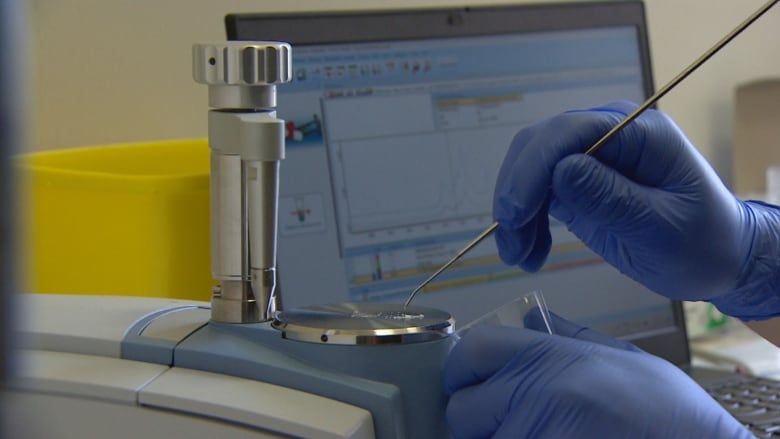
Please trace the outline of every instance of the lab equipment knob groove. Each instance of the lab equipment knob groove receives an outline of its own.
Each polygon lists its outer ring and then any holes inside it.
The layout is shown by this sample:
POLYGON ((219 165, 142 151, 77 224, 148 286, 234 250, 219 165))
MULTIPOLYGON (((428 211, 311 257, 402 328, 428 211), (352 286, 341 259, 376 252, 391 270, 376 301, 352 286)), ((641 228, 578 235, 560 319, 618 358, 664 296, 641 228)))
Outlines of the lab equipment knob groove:
POLYGON ((209 85, 248 86, 259 86, 279 84, 289 82, 292 78, 291 46, 287 43, 258 41, 260 42, 237 41, 211 44, 193 44, 193 77, 196 82, 209 85))

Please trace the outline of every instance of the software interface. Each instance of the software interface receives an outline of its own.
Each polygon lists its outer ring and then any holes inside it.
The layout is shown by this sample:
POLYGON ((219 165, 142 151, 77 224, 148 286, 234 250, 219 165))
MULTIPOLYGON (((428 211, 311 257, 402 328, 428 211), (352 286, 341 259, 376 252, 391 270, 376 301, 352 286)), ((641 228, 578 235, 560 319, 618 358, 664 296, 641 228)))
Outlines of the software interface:
MULTIPOLYGON (((293 57, 294 81, 279 87, 278 116, 287 122, 287 156, 281 167, 279 242, 279 268, 284 307, 351 301, 402 302, 411 290, 491 223, 492 192, 497 172, 513 136, 523 127, 568 109, 589 107, 623 99, 640 102, 645 99, 636 30, 632 27, 461 38, 295 47, 293 57)), ((501 263, 492 237, 484 241, 420 294, 415 303, 445 309, 462 325, 531 290, 542 290, 552 310, 617 335, 660 330, 673 325, 671 306, 617 273, 569 233, 563 225, 552 220, 553 248, 543 271, 531 275, 501 263), (628 309, 625 300, 610 300, 627 291, 637 296, 628 309)))

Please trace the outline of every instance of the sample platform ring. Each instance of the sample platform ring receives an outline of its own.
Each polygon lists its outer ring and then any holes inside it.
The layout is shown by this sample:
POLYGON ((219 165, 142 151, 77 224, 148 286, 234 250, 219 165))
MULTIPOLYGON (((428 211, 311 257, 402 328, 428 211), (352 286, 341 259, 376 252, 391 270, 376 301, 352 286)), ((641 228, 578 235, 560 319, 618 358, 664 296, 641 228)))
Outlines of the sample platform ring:
POLYGON ((448 336, 453 332, 454 320, 450 314, 438 309, 416 306, 405 307, 401 304, 345 303, 309 307, 278 312, 271 326, 281 331, 284 338, 307 342, 346 345, 389 344, 407 344, 435 340, 448 336))

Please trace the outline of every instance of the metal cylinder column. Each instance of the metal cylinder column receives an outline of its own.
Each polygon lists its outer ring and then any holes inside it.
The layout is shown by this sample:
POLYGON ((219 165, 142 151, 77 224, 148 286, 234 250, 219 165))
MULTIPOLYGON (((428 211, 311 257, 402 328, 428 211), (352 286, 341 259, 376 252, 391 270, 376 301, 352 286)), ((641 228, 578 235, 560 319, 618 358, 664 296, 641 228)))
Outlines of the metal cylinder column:
POLYGON ((272 320, 277 307, 276 270, 279 164, 284 157, 284 121, 276 118, 276 94, 275 85, 291 81, 291 50, 289 44, 273 42, 229 42, 193 45, 193 74, 195 81, 209 85, 209 145, 211 149, 211 264, 213 277, 219 281, 212 294, 212 320, 231 323, 249 323, 272 320))

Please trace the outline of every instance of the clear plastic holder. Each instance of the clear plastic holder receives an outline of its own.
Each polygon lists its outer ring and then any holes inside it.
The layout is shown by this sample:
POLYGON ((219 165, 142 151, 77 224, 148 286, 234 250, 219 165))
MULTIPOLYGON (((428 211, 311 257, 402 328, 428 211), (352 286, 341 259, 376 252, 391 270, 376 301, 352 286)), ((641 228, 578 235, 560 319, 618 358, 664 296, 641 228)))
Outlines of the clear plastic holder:
POLYGON ((473 321, 456 331, 459 336, 464 335, 469 329, 479 326, 501 326, 508 327, 525 328, 525 318, 528 313, 538 312, 549 334, 553 334, 554 332, 548 308, 541 291, 535 290, 507 303, 496 309, 473 321))

